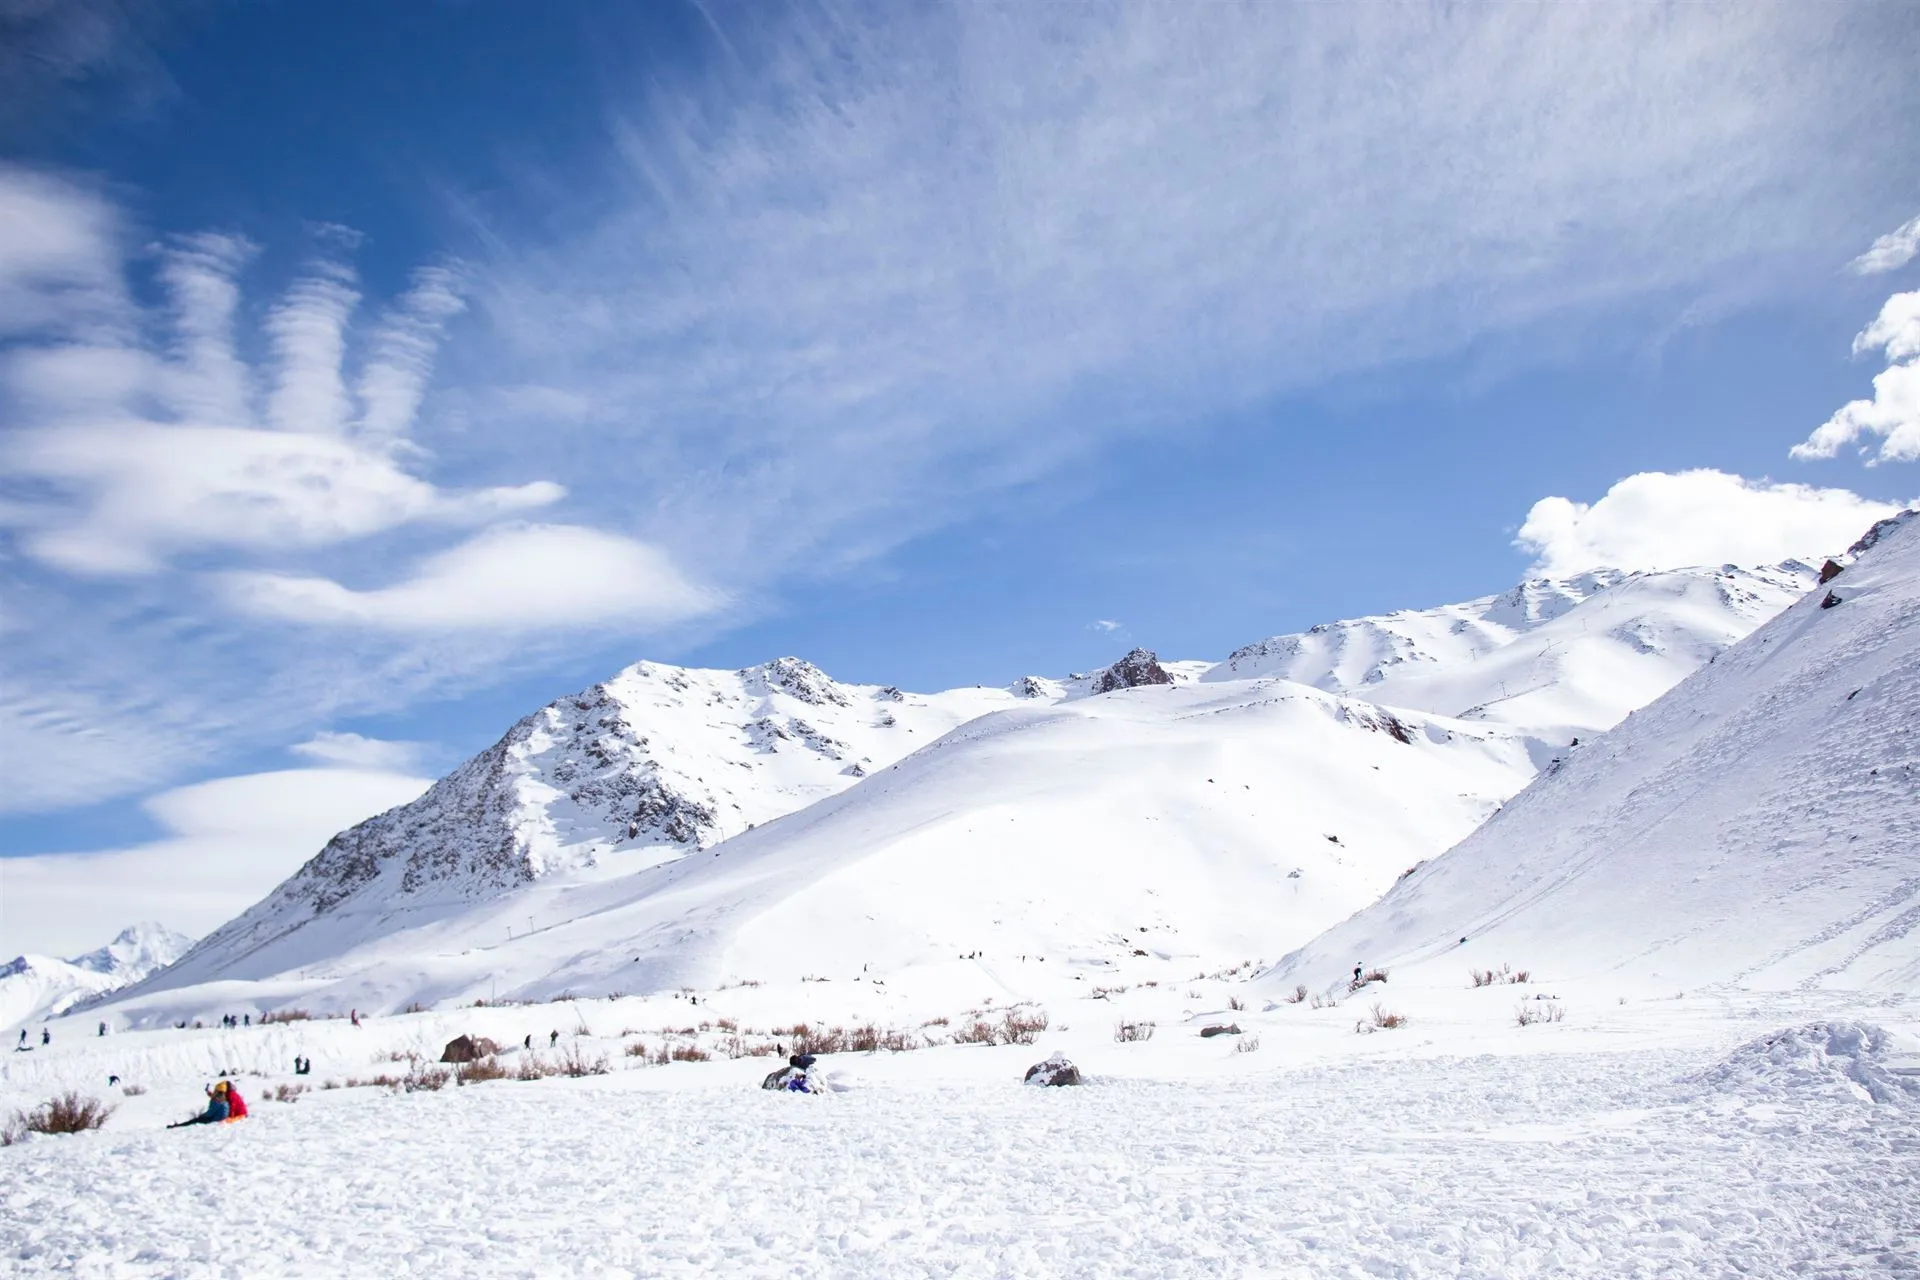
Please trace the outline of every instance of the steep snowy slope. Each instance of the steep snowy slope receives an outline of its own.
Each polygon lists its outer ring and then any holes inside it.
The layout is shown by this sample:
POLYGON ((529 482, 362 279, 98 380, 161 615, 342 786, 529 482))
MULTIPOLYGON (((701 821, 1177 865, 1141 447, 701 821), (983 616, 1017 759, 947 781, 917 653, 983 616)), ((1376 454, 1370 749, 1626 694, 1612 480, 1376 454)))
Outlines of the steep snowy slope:
MULTIPOLYGON (((1526 739, 1507 729, 1428 717, 1401 717, 1283 681, 1143 686, 988 715, 841 794, 690 857, 611 882, 547 882, 449 918, 390 933, 325 919, 220 971, 223 977, 285 976, 263 990, 226 986, 217 1000, 269 998, 390 1009, 411 1001, 653 990, 742 979, 795 982, 808 975, 908 980, 972 954, 991 966, 1031 965, 1065 978, 1141 955, 1194 957, 1214 967, 1256 957, 1277 938, 1303 939, 1372 899, 1408 867, 1468 832, 1533 771, 1526 739), (343 946, 331 931, 366 940, 343 946)), ((131 1021, 154 1021, 215 996, 162 990, 191 970, 183 964, 140 997, 114 1003, 131 1021)))
POLYGON ((1276 637, 1239 649, 1204 678, 1213 680, 1272 674, 1386 705, 1528 726, 1557 742, 1610 727, 1789 604, 1813 584, 1814 572, 1796 561, 1752 570, 1728 566, 1647 573, 1601 570, 1564 580, 1528 580, 1505 593, 1457 605, 1326 624, 1300 634, 1276 637))
POLYGON ((684 855, 835 793, 974 717, 1022 701, 1010 690, 973 688, 922 696, 887 687, 842 685, 803 660, 786 658, 738 671, 697 670, 642 662, 578 696, 562 699, 521 720, 500 741, 437 783, 421 798, 343 832, 263 901, 204 940, 166 978, 170 985, 210 976, 255 977, 324 958, 365 938, 445 916, 554 876, 572 883, 624 874, 684 855))
POLYGON ((1279 984, 1328 982, 1358 959, 1414 970, 1515 964, 1555 980, 1593 976, 1675 990, 1715 984, 1762 989, 1909 990, 1920 977, 1920 655, 1920 520, 1910 515, 1874 528, 1849 568, 1606 736, 1575 749, 1466 841, 1401 883, 1381 901, 1289 957, 1275 973, 1279 984))
POLYGON ((180 958, 192 946, 192 940, 154 923, 140 923, 122 931, 110 944, 68 961, 44 956, 20 956, 0 967, 0 1029, 10 1033, 15 1027, 59 1014, 79 1002, 132 984, 180 958))

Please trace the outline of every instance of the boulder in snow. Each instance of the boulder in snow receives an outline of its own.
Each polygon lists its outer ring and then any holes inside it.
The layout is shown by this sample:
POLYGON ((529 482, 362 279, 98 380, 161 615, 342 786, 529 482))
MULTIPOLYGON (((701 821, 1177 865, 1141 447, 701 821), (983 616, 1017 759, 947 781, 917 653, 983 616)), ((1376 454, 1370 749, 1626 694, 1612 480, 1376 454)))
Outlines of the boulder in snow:
POLYGON ((1142 648, 1136 648, 1100 673, 1093 683, 1092 692, 1098 694, 1145 685, 1170 685, 1174 683, 1173 678, 1159 663, 1155 652, 1142 648))
POLYGON ((1046 1060, 1029 1067, 1023 1080, 1026 1084, 1038 1086, 1077 1086, 1084 1082, 1077 1067, 1062 1054, 1056 1053, 1046 1060))

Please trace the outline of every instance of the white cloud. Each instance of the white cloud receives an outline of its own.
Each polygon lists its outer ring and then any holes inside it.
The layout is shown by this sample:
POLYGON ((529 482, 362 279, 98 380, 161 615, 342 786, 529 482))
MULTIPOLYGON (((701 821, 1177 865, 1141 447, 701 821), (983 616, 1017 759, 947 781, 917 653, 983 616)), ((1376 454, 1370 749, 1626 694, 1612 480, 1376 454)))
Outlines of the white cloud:
POLYGON ((1125 629, 1124 624, 1118 621, 1105 619, 1101 619, 1089 624, 1090 629, 1105 634, 1117 633, 1125 629))
POLYGON ((1877 456, 1870 446, 1862 449, 1870 466, 1881 461, 1911 461, 1920 458, 1920 291, 1898 293, 1889 298, 1875 320, 1854 339, 1854 354, 1882 349, 1890 365, 1873 379, 1874 399, 1850 401, 1789 453, 1795 460, 1833 458, 1841 448, 1859 440, 1881 437, 1877 456))
POLYGON ((222 778, 163 792, 143 806, 170 833, 162 839, 119 850, 0 859, 0 930, 10 948, 61 955, 82 951, 135 920, 154 919, 189 935, 202 935, 245 910, 322 848, 336 832, 423 793, 428 779, 369 769, 329 768, 290 770, 222 778))
POLYGON ((663 626, 714 611, 725 603, 723 595, 690 582, 660 549, 625 537, 572 526, 521 525, 491 528, 457 547, 425 558, 407 580, 383 588, 356 591, 329 579, 267 574, 235 574, 228 581, 233 600, 251 612, 306 622, 359 625, 402 631, 490 630, 543 631, 561 627, 616 623, 663 626))
POLYGON ((52 481, 85 498, 81 505, 18 506, 0 519, 20 529, 25 549, 44 562, 74 573, 153 573, 171 552, 219 547, 261 551, 321 547, 417 521, 473 522, 552 503, 564 492, 550 481, 462 494, 445 492, 407 473, 390 456, 330 435, 214 426, 178 426, 139 421, 104 421, 26 433, 6 447, 4 457, 16 474, 52 481))
POLYGON ((1857 274, 1864 275, 1882 273, 1902 267, 1920 253, 1920 216, 1916 216, 1894 231, 1877 238, 1868 250, 1850 263, 1849 268, 1857 274))
POLYGON ((312 739, 289 748, 292 752, 326 766, 396 773, 417 772, 423 745, 416 742, 368 738, 353 732, 319 731, 312 739))
POLYGON ((1751 566, 1792 559, 1817 562, 1819 557, 1843 551, 1874 521, 1900 510, 1898 505, 1869 500, 1845 490, 1751 480, 1703 468, 1679 473, 1645 472, 1618 481, 1597 502, 1580 504, 1563 497, 1545 497, 1533 505, 1515 540, 1516 547, 1537 557, 1530 571, 1545 576, 1565 576, 1600 566, 1646 570, 1732 563, 1751 566))
POLYGON ((124 282, 124 244, 116 211, 81 186, 44 174, 0 165, 0 312, 18 340, 0 368, 0 384, 20 409, 0 458, 15 479, 39 483, 34 496, 0 506, 0 525, 19 529, 27 553, 70 573, 153 573, 177 552, 219 548, 258 553, 325 546, 418 521, 473 522, 554 502, 565 490, 549 480, 464 493, 445 491, 408 470, 401 459, 419 454, 409 440, 446 322, 463 308, 457 270, 429 266, 374 326, 355 388, 349 392, 350 319, 360 299, 349 267, 322 258, 270 310, 265 325, 276 358, 259 376, 235 353, 238 274, 254 253, 241 238, 210 233, 176 238, 160 247, 157 273, 170 298, 171 342, 155 340, 160 318, 136 303, 124 282))

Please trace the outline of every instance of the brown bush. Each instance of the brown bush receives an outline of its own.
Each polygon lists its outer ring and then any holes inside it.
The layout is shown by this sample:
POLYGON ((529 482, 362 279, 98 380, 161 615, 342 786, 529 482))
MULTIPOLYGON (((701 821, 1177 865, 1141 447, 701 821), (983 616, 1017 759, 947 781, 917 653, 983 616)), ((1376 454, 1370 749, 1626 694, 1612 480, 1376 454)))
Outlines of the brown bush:
POLYGON ((607 1061, 603 1054, 588 1059, 581 1051, 577 1043, 573 1043, 562 1055, 558 1067, 558 1072, 567 1076, 577 1078, 586 1076, 608 1074, 609 1069, 607 1061))
POLYGON ((1244 1001, 1237 997, 1229 997, 1227 1002, 1229 1010, 1234 1011, 1244 1011, 1246 1006, 1244 1001))
POLYGON ((496 1051, 455 1067, 455 1079, 457 1086, 507 1078, 510 1072, 499 1060, 496 1051))
POLYGON ((1130 1022, 1124 1021, 1117 1024, 1114 1035, 1116 1043, 1144 1042, 1152 1039, 1156 1026, 1155 1022, 1143 1020, 1130 1022))
POLYGON ((1286 1004, 1299 1004, 1305 1002, 1308 996, 1308 990, 1305 984, 1297 984, 1292 993, 1283 999, 1286 1004))
POLYGON ((1049 1025, 1048 1015, 1042 1010, 1027 1011, 1009 1010, 1004 1015, 1001 1023, 996 1032, 1000 1044, 1032 1044, 1049 1025))
POLYGON ((670 1057, 672 1061, 683 1062, 701 1062, 708 1061, 712 1055, 696 1044, 690 1043, 676 1044, 671 1048, 670 1057))
POLYGON ((992 1024, 983 1020, 977 1020, 952 1032, 952 1041, 957 1044, 995 1044, 998 1039, 998 1029, 992 1024))
POLYGON ((1558 1023, 1564 1019, 1564 1009, 1557 1000, 1536 997, 1533 1001, 1522 1001, 1518 1006, 1516 1012, 1516 1025, 1523 1027, 1540 1023, 1558 1023))
POLYGON ((891 1052, 901 1052, 914 1050, 921 1047, 921 1039, 913 1033, 896 1029, 890 1029, 881 1037, 878 1047, 891 1052))
POLYGON ((514 1078, 521 1081, 535 1081, 559 1074, 559 1067, 546 1064, 537 1054, 529 1053, 520 1058, 515 1065, 514 1078))
POLYGON ((1403 1015, 1387 1010, 1383 1004, 1377 1002, 1372 1005, 1369 1016, 1356 1023, 1356 1031, 1363 1033, 1381 1030, 1398 1028, 1407 1024, 1408 1019, 1403 1015))
POLYGON ((1509 984, 1524 984, 1530 982, 1530 970, 1513 971, 1509 965, 1504 964, 1498 969, 1470 970, 1473 988, 1509 984))
POLYGON ((29 1111, 16 1111, 9 1122, 0 1126, 0 1146, 13 1145, 30 1132, 49 1134, 71 1134, 100 1128, 115 1109, 100 1100, 70 1090, 29 1111))
POLYGON ((265 1025, 277 1023, 287 1023, 312 1020, 312 1014, 304 1009, 289 1009, 285 1010, 263 1012, 256 1020, 259 1024, 265 1025))
POLYGON ((121 1091, 124 1096, 133 1097, 142 1096, 148 1092, 147 1087, 136 1083, 121 1085, 121 1091))
POLYGON ((1235 1041, 1233 1052, 1237 1054, 1244 1054, 1256 1052, 1260 1047, 1260 1038, 1256 1035, 1241 1037, 1235 1041))
POLYGON ((296 1100, 298 1096, 308 1091, 308 1087, 304 1084, 294 1083, 279 1083, 266 1096, 272 1100, 285 1103, 290 1103, 296 1100))

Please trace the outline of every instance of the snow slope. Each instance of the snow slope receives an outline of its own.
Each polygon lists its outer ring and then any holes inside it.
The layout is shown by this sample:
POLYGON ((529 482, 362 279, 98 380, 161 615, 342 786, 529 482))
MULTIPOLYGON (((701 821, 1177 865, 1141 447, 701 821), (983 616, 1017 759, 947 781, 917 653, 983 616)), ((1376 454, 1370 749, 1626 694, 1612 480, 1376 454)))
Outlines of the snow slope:
POLYGON ((1907 991, 1920 979, 1920 753, 1920 519, 1910 514, 1874 528, 1849 568, 1607 735, 1572 751, 1462 844, 1400 884, 1382 900, 1283 961, 1276 981, 1320 986, 1360 959, 1417 973, 1507 962, 1559 980, 1601 976, 1624 987, 1907 991))
POLYGON ((112 942, 87 954, 67 960, 25 954, 0 967, 0 1029, 9 1033, 25 1024, 58 1015, 79 1002, 129 985, 177 960, 192 946, 192 940, 148 921, 123 930, 112 942))
POLYGON ((1378 896, 1397 874, 1467 833, 1533 771, 1529 740, 1508 729, 1423 716, 1395 718, 1367 705, 1277 680, 1129 687, 1101 695, 1014 708, 978 719, 847 791, 688 858, 606 882, 551 881, 453 915, 394 930, 323 918, 220 969, 218 978, 278 976, 268 986, 164 990, 196 972, 192 957, 156 983, 114 1001, 115 1014, 145 1026, 244 1001, 380 1009, 436 1000, 646 991, 738 981, 886 975, 889 983, 979 981, 983 962, 995 969, 989 984, 1014 991, 1050 972, 1060 982, 1142 956, 1230 964, 1255 958, 1277 938, 1304 939, 1378 896))
POLYGON ((1558 743, 1609 728, 1784 608, 1813 585, 1814 571, 1796 561, 1751 570, 1728 566, 1645 573, 1600 570, 1563 580, 1529 580, 1502 594, 1450 606, 1333 623, 1241 648, 1203 678, 1216 681, 1269 673, 1385 705, 1524 726, 1558 743))
MULTIPOLYGON (((209 977, 259 977, 330 957, 362 941, 462 914, 550 878, 573 884, 620 875, 678 857, 833 794, 979 714, 1023 700, 1009 690, 972 688, 923 696, 888 687, 842 685, 801 659, 786 658, 738 671, 698 670, 641 662, 580 695, 555 702, 518 722, 500 741, 437 783, 421 798, 345 831, 262 902, 209 936, 164 977, 169 986, 209 977)), ((503 916, 524 919, 531 911, 512 907, 503 916)))
MULTIPOLYGON (((659 916, 654 869, 708 848, 780 869, 749 881, 721 880, 696 911, 739 917, 773 890, 798 896, 784 917, 810 953, 831 935, 880 972, 946 952, 1066 955, 1183 906, 1184 952, 1220 965, 1290 947, 1378 894, 1402 871, 1463 835, 1568 740, 1650 698, 1787 602, 1808 572, 1794 564, 1771 570, 1707 569, 1533 582, 1468 605, 1345 623, 1243 650, 1226 664, 1165 662, 1139 649, 1099 672, 933 695, 841 685, 795 658, 730 673, 639 664, 594 690, 543 709, 415 802, 342 834, 305 868, 163 975, 114 1003, 150 1018, 193 1017, 190 997, 144 997, 213 982, 276 980, 255 997, 373 1008, 458 996, 640 989, 721 963, 688 940, 726 933, 719 925, 659 916), (1411 765, 1451 737, 1498 746, 1499 767, 1456 783, 1411 765), (1349 733, 1326 738, 1325 726, 1399 723, 1423 727, 1418 747, 1358 763, 1349 733), (811 852, 825 846, 888 871, 856 917, 831 906, 854 876, 811 852), (1190 759, 1249 759, 1237 801, 1222 802, 1226 784, 1189 794, 1190 759), (966 721, 968 731, 928 749, 968 767, 925 761, 886 783, 858 780, 966 721), (1302 823, 1344 869, 1316 872, 1283 860, 1302 823), (1290 683, 1300 677, 1419 710, 1394 713, 1290 683), (1324 836, 1373 830, 1399 813, 1402 828, 1362 849, 1324 836), (1032 927, 1037 901, 1075 922, 1067 934, 1032 927), (619 907, 645 900, 635 934, 606 932, 619 907), (1235 665, 1282 669, 1289 680, 1225 681, 1235 665), (1176 869, 1185 882, 1214 889, 1180 896, 1164 882, 1176 869), (851 786, 862 802, 848 810, 826 802, 851 786), (1315 715, 1259 712, 1292 701, 1315 715), (814 805, 806 822, 767 823, 814 805), (913 920, 907 946, 891 928, 913 920), (1118 708, 1154 708, 1143 720, 1118 708)), ((741 940, 764 969, 770 947, 741 940)))

